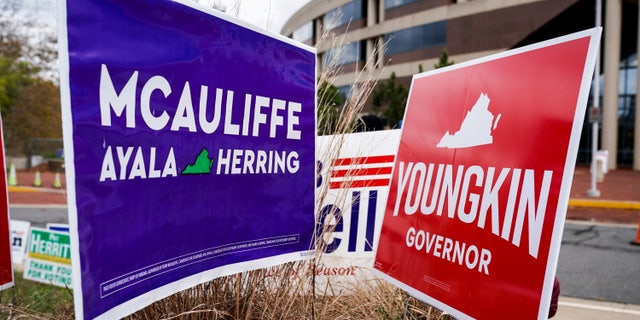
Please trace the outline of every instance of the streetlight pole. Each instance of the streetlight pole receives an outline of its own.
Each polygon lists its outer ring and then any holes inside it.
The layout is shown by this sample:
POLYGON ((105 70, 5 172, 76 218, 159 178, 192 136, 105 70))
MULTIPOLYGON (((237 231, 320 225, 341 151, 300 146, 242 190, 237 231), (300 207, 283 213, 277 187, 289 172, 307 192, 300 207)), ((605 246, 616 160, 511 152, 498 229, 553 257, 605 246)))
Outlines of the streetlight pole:
MULTIPOLYGON (((590 171, 591 175, 591 183, 590 188, 587 192, 587 195, 593 197, 600 197, 600 192, 597 188, 596 184, 597 172, 597 165, 596 156, 598 147, 599 115, 592 120, 592 151, 590 171)), ((593 106, 593 114, 601 115, 600 108, 600 50, 598 50, 598 54, 596 60, 596 65, 594 75, 593 106)), ((596 27, 601 27, 601 10, 602 12, 601 0, 596 0, 596 8, 595 21, 596 27)))

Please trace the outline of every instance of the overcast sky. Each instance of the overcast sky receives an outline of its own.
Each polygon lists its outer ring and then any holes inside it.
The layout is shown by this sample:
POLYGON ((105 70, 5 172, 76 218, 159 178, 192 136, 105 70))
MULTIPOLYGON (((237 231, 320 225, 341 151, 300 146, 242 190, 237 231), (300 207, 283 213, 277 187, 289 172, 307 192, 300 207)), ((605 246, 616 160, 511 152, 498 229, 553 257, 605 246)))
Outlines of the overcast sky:
MULTIPOLYGON (((208 6, 215 5, 221 5, 226 8, 226 12, 231 15, 258 26, 279 33, 282 27, 289 17, 311 0, 196 0, 201 3, 208 6)), ((36 16, 48 25, 54 28, 56 23, 56 6, 57 0, 23 0, 23 3, 28 12, 36 16)))
POLYGON ((228 14, 234 16, 238 13, 237 17, 253 24, 270 30, 279 33, 284 24, 290 16, 311 0, 199 0, 199 2, 205 4, 216 3, 220 3, 224 5, 228 14), (239 10, 236 4, 239 3, 239 10))

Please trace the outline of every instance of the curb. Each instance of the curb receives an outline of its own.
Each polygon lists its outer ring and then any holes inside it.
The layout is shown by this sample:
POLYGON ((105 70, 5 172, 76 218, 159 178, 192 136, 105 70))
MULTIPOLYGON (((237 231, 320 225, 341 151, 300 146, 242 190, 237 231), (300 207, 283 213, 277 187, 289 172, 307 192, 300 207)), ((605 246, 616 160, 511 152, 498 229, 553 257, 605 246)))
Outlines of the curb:
POLYGON ((40 188, 35 187, 31 187, 13 186, 9 186, 8 188, 8 192, 39 192, 41 191, 40 188))
POLYGON ((640 202, 636 201, 625 201, 603 200, 577 199, 570 199, 568 205, 570 207, 581 207, 598 208, 621 209, 636 210, 640 210, 640 202))
POLYGON ((63 193, 67 192, 63 189, 47 188, 42 187, 14 186, 9 186, 7 190, 9 191, 7 192, 44 192, 59 193, 63 193))
POLYGON ((558 320, 593 319, 613 319, 618 320, 637 319, 640 314, 640 305, 588 299, 564 296, 560 295, 558 305, 558 312, 554 318, 558 320))

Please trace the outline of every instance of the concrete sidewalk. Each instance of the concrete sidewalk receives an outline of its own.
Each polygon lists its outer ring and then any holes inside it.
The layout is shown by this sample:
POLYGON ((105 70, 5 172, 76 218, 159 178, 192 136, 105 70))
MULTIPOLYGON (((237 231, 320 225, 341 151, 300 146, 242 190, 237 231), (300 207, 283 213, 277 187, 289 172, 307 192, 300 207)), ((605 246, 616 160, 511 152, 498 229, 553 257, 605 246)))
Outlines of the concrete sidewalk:
POLYGON ((570 194, 569 206, 567 212, 567 219, 595 222, 612 223, 636 225, 640 224, 640 171, 635 171, 627 169, 622 169, 610 171, 604 176, 604 180, 600 183, 596 183, 596 189, 601 193, 600 197, 591 197, 587 195, 587 191, 591 188, 591 175, 588 167, 579 166, 575 170, 574 177, 570 194))
POLYGON ((561 296, 559 300, 559 306, 557 314, 553 319, 556 320, 634 320, 640 319, 640 306, 636 305, 624 304, 609 302, 581 299, 561 296))
POLYGON ((590 197, 586 192, 592 188, 591 175, 588 167, 578 167, 575 169, 570 196, 569 206, 578 208, 581 207, 624 210, 640 210, 640 171, 636 171, 625 169, 614 170, 607 173, 601 183, 596 183, 595 187, 600 193, 600 197, 590 197))

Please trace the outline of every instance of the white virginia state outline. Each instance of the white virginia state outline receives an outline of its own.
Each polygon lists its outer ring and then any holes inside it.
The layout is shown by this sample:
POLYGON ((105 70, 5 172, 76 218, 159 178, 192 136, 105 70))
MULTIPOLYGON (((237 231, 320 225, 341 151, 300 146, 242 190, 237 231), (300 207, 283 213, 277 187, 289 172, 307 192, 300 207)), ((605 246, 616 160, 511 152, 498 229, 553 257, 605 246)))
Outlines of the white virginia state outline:
POLYGON ((492 133, 496 128, 501 117, 501 113, 495 116, 488 110, 490 99, 487 94, 481 93, 474 105, 467 113, 461 125, 459 130, 452 134, 447 131, 440 140, 436 147, 453 149, 460 148, 466 148, 490 144, 494 143, 492 133))

